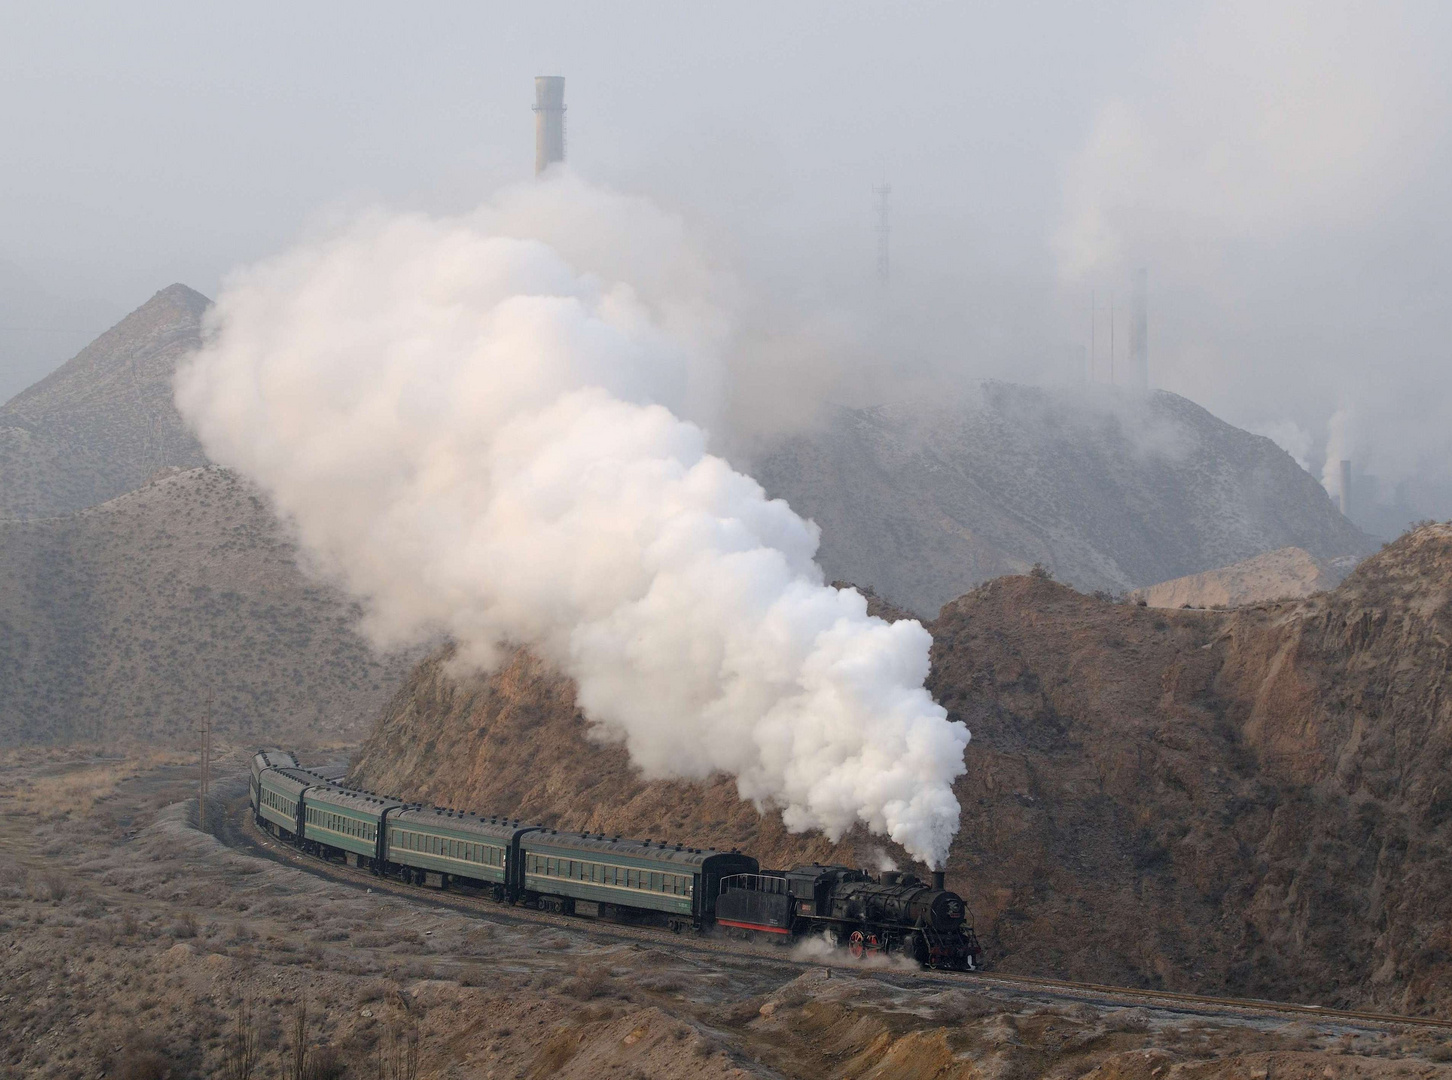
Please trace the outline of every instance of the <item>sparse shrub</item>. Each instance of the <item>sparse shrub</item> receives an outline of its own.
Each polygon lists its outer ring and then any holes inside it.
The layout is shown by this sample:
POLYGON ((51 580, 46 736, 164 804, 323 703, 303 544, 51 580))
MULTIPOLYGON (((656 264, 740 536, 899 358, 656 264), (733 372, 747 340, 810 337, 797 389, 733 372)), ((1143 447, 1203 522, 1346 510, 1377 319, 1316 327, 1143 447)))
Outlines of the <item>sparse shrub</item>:
POLYGON ((195 915, 189 911, 183 911, 174 922, 171 931, 173 936, 178 939, 185 939, 196 938, 198 931, 198 925, 195 915))
POLYGON ((462 986, 469 987, 478 987, 487 985, 491 980, 490 974, 484 966, 477 964, 463 966, 459 974, 459 981, 462 986))
POLYGON ((1054 579, 1051 571, 1040 562, 1036 562, 1030 570, 1029 575, 1032 578, 1045 581, 1051 581, 1054 579))
POLYGON ((224 1080, 250 1080, 256 1070, 259 1053, 259 1034, 251 1002, 245 998, 239 1005, 234 1018, 233 1030, 228 1043, 222 1074, 224 1080))
POLYGON ((608 980, 598 969, 590 969, 581 967, 574 976, 563 981, 557 988, 563 993, 578 1000, 588 1000, 600 996, 606 992, 608 980))
POLYGON ((70 892, 70 884, 68 879, 62 874, 57 871, 48 871, 42 879, 42 894, 43 898, 56 902, 64 900, 70 892))
POLYGON ((123 1050, 117 1073, 119 1080, 171 1080, 178 1075, 179 1069, 172 1057, 158 1041, 151 1039, 141 1039, 129 1045, 123 1050))
POLYGON ((417 1012, 411 1012, 408 1016, 385 1032, 385 1036, 378 1049, 378 1075, 381 1080, 417 1080, 419 1070, 420 1044, 420 1018, 417 1012))

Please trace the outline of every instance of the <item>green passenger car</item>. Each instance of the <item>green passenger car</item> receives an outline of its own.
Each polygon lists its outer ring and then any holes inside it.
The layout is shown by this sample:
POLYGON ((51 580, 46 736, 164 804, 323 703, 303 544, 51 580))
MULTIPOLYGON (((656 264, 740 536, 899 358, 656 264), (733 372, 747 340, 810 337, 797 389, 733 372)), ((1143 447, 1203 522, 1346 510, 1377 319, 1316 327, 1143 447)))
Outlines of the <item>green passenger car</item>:
POLYGON ((305 797, 304 840, 319 846, 323 855, 334 857, 342 856, 352 865, 371 867, 378 856, 383 821, 387 813, 403 805, 396 800, 386 799, 332 785, 309 788, 305 797))
POLYGON ((534 828, 499 818, 489 819, 461 812, 411 807, 388 814, 387 859, 390 864, 408 868, 420 882, 423 874, 434 873, 452 879, 496 885, 503 891, 509 888, 511 862, 519 835, 534 828))
POLYGON ((257 750, 252 761, 250 772, 249 797, 250 804, 256 814, 260 807, 261 778, 264 771, 273 768, 285 767, 294 768, 299 766, 294 755, 288 752, 273 749, 257 750))
POLYGON ((653 913, 672 926, 700 925, 714 916, 714 905, 721 877, 758 871, 757 860, 737 852, 725 852, 586 834, 540 830, 530 832, 520 838, 520 889, 526 899, 535 898, 538 907, 582 914, 612 914, 636 911, 653 913))
POLYGON ((259 822, 274 834, 289 840, 298 838, 302 793, 315 782, 300 769, 270 767, 262 771, 259 778, 258 800, 254 808, 259 822))

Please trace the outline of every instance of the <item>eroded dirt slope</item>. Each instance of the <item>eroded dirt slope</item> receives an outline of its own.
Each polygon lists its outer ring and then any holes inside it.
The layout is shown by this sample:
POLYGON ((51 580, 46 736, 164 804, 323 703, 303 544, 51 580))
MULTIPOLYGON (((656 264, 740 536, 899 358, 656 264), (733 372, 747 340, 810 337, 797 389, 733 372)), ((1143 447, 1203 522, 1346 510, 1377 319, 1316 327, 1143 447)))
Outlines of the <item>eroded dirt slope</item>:
MULTIPOLYGON (((1227 611, 1164 611, 1096 600, 1035 575, 998 579, 946 606, 934 624, 933 693, 975 733, 957 791, 963 811, 948 882, 969 898, 990 954, 1002 970, 1440 1014, 1452 1013, 1452 714, 1452 525, 1419 529, 1364 562, 1337 590, 1307 599, 1227 611)), ((770 865, 831 857, 870 865, 889 844, 854 834, 835 846, 816 834, 793 836, 737 799, 728 780, 698 786, 640 781, 619 749, 592 743, 569 682, 521 652, 495 675, 452 678, 441 653, 417 668, 356 760, 354 778, 372 788, 467 808, 516 814, 563 826, 745 848, 770 865)))

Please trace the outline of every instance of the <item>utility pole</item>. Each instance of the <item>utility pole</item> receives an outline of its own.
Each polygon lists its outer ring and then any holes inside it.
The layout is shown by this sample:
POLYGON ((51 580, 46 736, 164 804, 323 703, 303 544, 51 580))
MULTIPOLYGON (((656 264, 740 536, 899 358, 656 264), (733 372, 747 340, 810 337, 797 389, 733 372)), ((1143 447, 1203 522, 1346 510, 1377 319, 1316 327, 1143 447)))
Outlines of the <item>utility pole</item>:
POLYGON ((886 285, 890 275, 889 247, 890 225, 890 213, 889 198, 892 189, 889 183, 874 186, 873 191, 877 199, 877 210, 878 222, 876 229, 878 237, 876 270, 878 277, 886 285))
POLYGON ((209 782, 211 751, 212 695, 209 690, 202 733, 200 781, 198 799, 198 826, 202 831, 206 831, 206 803, 209 792, 209 782))
POLYGON ((1115 303, 1113 289, 1110 293, 1109 360, 1110 384, 1115 385, 1115 303))

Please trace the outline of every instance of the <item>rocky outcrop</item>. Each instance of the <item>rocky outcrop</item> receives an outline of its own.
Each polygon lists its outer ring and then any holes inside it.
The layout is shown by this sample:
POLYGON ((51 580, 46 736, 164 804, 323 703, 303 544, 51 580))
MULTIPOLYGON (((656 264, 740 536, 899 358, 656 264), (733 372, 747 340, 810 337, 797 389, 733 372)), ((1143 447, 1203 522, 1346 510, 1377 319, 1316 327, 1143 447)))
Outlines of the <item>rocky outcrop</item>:
POLYGON ((1229 566, 1175 579, 1132 591, 1128 598, 1157 608, 1203 607, 1232 607, 1277 600, 1300 598, 1334 588, 1350 573, 1356 562, 1355 556, 1321 560, 1301 548, 1289 547, 1265 553, 1229 566))
MULTIPOLYGON (((1040 574, 995 580, 946 606, 935 623, 931 691, 975 733, 960 783, 961 829, 950 856, 948 881, 969 899, 990 955, 1001 969, 1095 980, 1452 1015, 1452 628, 1452 526, 1425 526, 1368 559, 1336 590, 1306 599, 1219 611, 1164 611, 1084 596, 1040 574)), ((632 771, 621 748, 592 742, 568 682, 521 651, 493 676, 451 676, 446 652, 418 667, 354 763, 354 779, 370 787, 438 803, 526 816, 555 825, 744 848, 771 864, 837 858, 868 865, 903 852, 858 832, 834 845, 815 833, 795 836, 738 799, 725 777, 707 785, 644 781, 632 771)))
POLYGON ((1376 546, 1334 508, 1321 485, 1273 442, 1226 424, 1184 398, 1162 391, 1146 396, 1105 387, 1057 391, 993 382, 970 400, 830 410, 818 429, 791 439, 751 464, 752 476, 824 529, 819 559, 830 576, 869 586, 924 616, 988 579, 1041 565, 1076 588, 1114 593, 1228 565, 1291 544, 1321 558, 1364 553, 1376 546))
POLYGON ((94 505, 140 486, 159 469, 168 466, 192 467, 206 464, 206 458, 173 406, 171 380, 179 361, 200 344, 201 319, 210 301, 184 285, 176 284, 161 291, 53 373, 0 406, 0 519, 56 515, 94 505))

